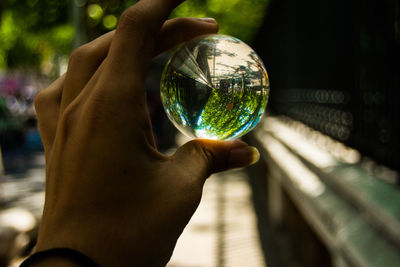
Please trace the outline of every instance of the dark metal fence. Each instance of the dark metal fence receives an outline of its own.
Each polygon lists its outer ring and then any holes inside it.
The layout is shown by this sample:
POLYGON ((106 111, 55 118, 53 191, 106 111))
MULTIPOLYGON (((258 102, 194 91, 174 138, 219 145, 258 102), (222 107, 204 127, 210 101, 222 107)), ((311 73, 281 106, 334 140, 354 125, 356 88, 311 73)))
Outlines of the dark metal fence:
POLYGON ((373 0, 329 1, 307 0, 302 1, 290 0, 271 0, 263 26, 253 45, 264 60, 271 79, 271 94, 269 108, 272 113, 284 114, 301 121, 318 130, 357 149, 364 155, 382 164, 398 170, 400 165, 400 148, 398 139, 400 135, 398 117, 400 113, 397 94, 400 87, 400 5, 399 0, 373 0))

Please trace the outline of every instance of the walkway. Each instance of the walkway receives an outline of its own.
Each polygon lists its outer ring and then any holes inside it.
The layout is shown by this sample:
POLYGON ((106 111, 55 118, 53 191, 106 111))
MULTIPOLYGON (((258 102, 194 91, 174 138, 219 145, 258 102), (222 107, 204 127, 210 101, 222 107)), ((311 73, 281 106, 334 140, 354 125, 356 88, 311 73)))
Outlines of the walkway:
POLYGON ((241 171, 230 171, 223 173, 214 175, 207 180, 203 194, 203 198, 200 205, 178 241, 176 248, 170 262, 166 267, 266 267, 260 246, 256 226, 256 219, 251 201, 251 192, 247 180, 247 176, 241 171))

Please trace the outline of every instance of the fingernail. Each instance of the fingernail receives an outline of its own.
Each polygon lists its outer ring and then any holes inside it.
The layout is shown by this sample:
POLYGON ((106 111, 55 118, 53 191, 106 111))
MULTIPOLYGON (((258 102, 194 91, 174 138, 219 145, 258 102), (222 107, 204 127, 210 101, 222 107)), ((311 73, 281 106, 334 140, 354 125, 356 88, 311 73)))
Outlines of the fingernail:
POLYGON ((259 160, 260 156, 259 152, 256 147, 249 146, 245 146, 247 147, 239 147, 231 150, 229 156, 229 165, 233 167, 237 167, 242 166, 251 165, 255 163, 259 160))
POLYGON ((216 22, 217 21, 213 18, 206 17, 202 18, 199 18, 199 20, 200 20, 207 23, 211 23, 215 24, 216 22))

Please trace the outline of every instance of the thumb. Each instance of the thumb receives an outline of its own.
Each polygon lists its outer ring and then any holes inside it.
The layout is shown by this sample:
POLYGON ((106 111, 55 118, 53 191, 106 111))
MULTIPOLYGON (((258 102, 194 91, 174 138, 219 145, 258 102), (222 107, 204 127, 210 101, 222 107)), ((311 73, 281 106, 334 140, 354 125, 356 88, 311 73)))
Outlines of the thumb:
POLYGON ((180 147, 174 155, 173 160, 183 169, 193 174, 194 176, 204 180, 214 173, 234 168, 244 167, 256 163, 259 159, 260 156, 258 151, 255 147, 249 146, 244 142, 239 140, 229 141, 219 141, 203 139, 197 139, 189 142, 180 147))

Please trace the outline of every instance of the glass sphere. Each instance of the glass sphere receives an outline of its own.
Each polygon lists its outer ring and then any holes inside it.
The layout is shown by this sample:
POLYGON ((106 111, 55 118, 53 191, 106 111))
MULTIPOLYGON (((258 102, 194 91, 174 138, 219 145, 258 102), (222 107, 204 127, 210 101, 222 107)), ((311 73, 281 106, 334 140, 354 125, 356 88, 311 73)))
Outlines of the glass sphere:
POLYGON ((164 69, 161 80, 161 99, 165 110, 169 118, 180 131, 189 137, 219 140, 226 140, 238 138, 253 129, 260 120, 266 107, 269 94, 269 82, 267 72, 259 56, 247 45, 239 39, 229 36, 216 34, 201 36, 193 39, 184 44, 174 53, 164 69))

